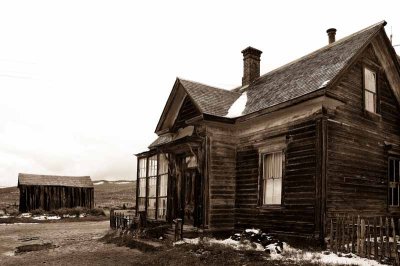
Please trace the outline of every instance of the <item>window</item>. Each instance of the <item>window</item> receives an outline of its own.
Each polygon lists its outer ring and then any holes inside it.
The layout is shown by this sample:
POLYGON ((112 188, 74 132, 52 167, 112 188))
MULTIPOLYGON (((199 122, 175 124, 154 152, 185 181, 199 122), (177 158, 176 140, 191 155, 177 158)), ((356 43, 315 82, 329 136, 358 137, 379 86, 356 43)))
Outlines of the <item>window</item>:
POLYGON ((159 161, 159 183, 158 190, 158 207, 157 218, 165 220, 166 219, 167 203, 168 180, 168 163, 167 156, 164 154, 160 154, 159 161))
POLYGON ((377 82, 376 81, 376 73, 368 68, 364 68, 364 104, 365 110, 370 111, 368 112, 376 113, 377 110, 376 105, 377 99, 376 101, 376 96, 377 92, 376 87, 377 82))
POLYGON ((156 199, 157 179, 157 155, 153 155, 155 156, 149 157, 148 164, 149 164, 148 175, 148 183, 149 181, 148 190, 148 200, 147 213, 147 217, 151 218, 155 218, 156 214, 156 199))
POLYGON ((400 189, 399 185, 400 173, 400 160, 398 159, 390 158, 389 161, 389 202, 389 206, 392 207, 399 207, 400 205, 400 189))
POLYGON ((137 208, 138 211, 147 211, 147 217, 151 219, 166 219, 167 207, 168 178, 168 154, 158 154, 143 158, 139 158, 138 165, 138 193, 137 197, 138 201, 137 208))
POLYGON ((147 162, 147 158, 143 158, 139 159, 139 169, 138 184, 139 188, 138 195, 138 209, 139 211, 143 211, 145 210, 146 194, 146 178, 147 162))
POLYGON ((280 205, 282 200, 282 184, 283 162, 283 154, 280 150, 280 152, 276 152, 263 155, 263 183, 262 181, 263 189, 263 205, 280 205))

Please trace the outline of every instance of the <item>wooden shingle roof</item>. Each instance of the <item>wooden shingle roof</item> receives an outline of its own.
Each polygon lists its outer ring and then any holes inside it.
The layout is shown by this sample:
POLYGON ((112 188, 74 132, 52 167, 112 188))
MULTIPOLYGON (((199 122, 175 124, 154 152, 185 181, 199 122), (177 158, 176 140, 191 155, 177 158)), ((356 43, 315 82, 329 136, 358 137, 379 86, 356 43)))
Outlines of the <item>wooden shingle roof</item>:
POLYGON ((386 24, 385 20, 326 46, 303 57, 263 75, 257 79, 247 87, 230 90, 221 89, 195 82, 181 79, 178 79, 181 83, 202 113, 223 117, 227 115, 229 109, 245 90, 247 94, 247 103, 242 115, 247 115, 300 97, 322 89, 326 87, 351 63, 352 59, 365 48, 376 35, 386 24))
POLYGON ((45 175, 27 174, 23 173, 19 173, 18 178, 18 185, 24 185, 31 186, 29 185, 50 186, 55 186, 78 187, 82 187, 89 188, 94 186, 91 180, 90 176, 63 176, 45 175))
POLYGON ((218 116, 223 116, 227 114, 228 110, 233 103, 242 95, 238 92, 226 90, 210 86, 196 82, 182 79, 178 78, 179 81, 193 100, 202 113, 218 116))

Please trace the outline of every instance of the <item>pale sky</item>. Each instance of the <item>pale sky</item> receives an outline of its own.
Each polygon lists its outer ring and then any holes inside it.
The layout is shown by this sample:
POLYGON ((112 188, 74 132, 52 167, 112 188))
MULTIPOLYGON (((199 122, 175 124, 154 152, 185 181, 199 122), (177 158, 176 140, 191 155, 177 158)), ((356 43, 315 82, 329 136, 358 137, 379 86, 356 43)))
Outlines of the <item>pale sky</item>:
POLYGON ((83 1, 0 1, 0 186, 16 185, 18 172, 61 175, 89 175, 94 179, 135 179, 136 160, 133 154, 143 151, 156 137, 154 131, 160 115, 177 76, 219 87, 230 89, 241 84, 243 64, 241 50, 249 46, 262 50, 261 67, 262 74, 304 55, 327 44, 326 28, 336 27, 338 39, 383 20, 388 22, 386 29, 387 33, 393 32, 393 44, 400 44, 400 10, 398 1, 328 1, 170 1, 83 1))

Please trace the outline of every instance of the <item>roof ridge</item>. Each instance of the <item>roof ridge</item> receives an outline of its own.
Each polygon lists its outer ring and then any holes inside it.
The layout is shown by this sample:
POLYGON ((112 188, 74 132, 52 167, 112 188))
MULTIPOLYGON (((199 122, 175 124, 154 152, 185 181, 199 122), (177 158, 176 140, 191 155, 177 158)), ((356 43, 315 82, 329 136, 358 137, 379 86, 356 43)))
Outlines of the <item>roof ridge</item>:
POLYGON ((230 90, 217 87, 205 84, 206 83, 203 83, 191 80, 185 79, 178 77, 176 78, 180 81, 184 81, 193 83, 204 86, 215 89, 221 90, 225 92, 230 92, 238 94, 241 94, 230 90))
MULTIPOLYGON (((364 32, 380 25, 381 26, 385 26, 387 22, 383 20, 368 27, 344 37, 333 43, 324 46, 301 57, 294 60, 281 66, 266 73, 262 75, 253 82, 255 82, 268 75, 276 72, 282 69, 298 62, 305 59, 306 58, 318 53, 326 49, 336 46, 353 37, 364 32)), ((233 89, 234 90, 240 88, 241 86, 238 87, 233 89)))

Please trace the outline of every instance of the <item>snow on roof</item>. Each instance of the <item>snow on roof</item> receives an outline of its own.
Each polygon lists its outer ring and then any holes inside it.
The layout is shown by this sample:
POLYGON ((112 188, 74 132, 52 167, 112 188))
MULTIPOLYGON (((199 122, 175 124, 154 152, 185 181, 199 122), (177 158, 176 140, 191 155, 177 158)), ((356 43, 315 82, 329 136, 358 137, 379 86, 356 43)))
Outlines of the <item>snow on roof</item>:
POLYGON ((225 117, 230 118, 240 117, 245 109, 247 102, 247 92, 245 92, 232 104, 233 105, 229 108, 227 116, 226 114, 225 117))

